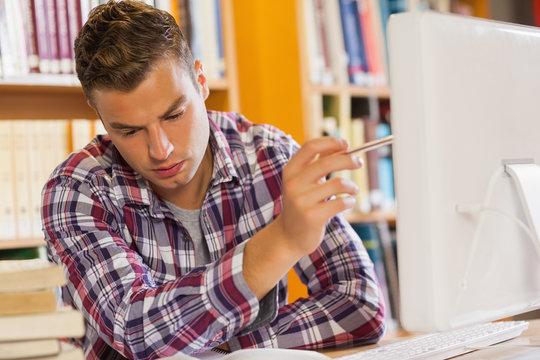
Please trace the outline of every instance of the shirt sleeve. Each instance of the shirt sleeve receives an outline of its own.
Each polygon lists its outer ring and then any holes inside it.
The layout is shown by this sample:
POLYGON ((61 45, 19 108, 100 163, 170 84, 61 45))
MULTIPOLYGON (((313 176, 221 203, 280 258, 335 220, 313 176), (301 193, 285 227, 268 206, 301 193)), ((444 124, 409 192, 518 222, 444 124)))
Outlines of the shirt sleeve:
POLYGON ((232 350, 256 347, 271 347, 305 349, 317 349, 348 345, 359 345, 377 342, 385 332, 383 302, 372 264, 359 238, 347 222, 340 216, 330 220, 322 245, 314 253, 304 257, 296 264, 294 269, 308 289, 309 296, 298 300, 279 309, 278 315, 274 321, 247 334, 238 336, 228 341, 232 350))
POLYGON ((87 324, 110 346, 128 358, 149 359, 172 355, 179 352, 190 354, 219 345, 254 322, 259 312, 259 302, 246 283, 242 273, 242 264, 245 244, 241 244, 230 250, 216 262, 200 267, 176 279, 159 286, 154 281, 151 273, 137 253, 129 247, 124 238, 130 235, 121 228, 112 206, 105 206, 106 200, 100 197, 98 186, 65 177, 57 177, 48 182, 43 192, 43 220, 45 236, 53 261, 63 264, 68 278, 68 284, 64 289, 64 297, 84 314, 87 324))
MULTIPOLYGON (((241 333, 228 341, 232 350, 256 347, 271 347, 305 349, 316 349, 348 345, 357 345, 377 342, 385 332, 384 317, 384 308, 381 294, 372 263, 359 237, 343 217, 339 215, 329 220, 322 243, 315 252, 300 259, 294 268, 303 283, 307 285, 309 296, 281 307, 276 318, 269 323, 247 334, 241 333)), ((277 169, 281 169, 298 149, 298 144, 290 137, 279 131, 274 132, 275 145, 271 154, 271 163, 277 169)), ((272 175, 281 174, 281 170, 272 175)), ((278 196, 282 196, 280 188, 278 196)))

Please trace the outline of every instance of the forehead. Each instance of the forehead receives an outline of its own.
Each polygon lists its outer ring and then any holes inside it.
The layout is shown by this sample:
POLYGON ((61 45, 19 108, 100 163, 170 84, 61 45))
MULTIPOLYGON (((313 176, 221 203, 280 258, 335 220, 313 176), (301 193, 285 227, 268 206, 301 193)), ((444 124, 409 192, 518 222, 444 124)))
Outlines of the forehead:
POLYGON ((197 93, 188 73, 178 62, 166 59, 157 63, 152 68, 144 79, 135 89, 126 92, 112 89, 98 90, 93 91, 93 104, 99 115, 105 123, 120 122, 135 124, 157 118, 170 108, 172 104, 177 103, 180 97, 188 101, 197 93))

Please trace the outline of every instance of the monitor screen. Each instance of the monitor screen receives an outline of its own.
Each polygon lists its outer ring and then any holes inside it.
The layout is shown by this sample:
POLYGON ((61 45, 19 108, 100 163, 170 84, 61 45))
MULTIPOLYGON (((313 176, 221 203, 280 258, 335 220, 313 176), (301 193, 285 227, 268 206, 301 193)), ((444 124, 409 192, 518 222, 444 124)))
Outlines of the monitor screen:
POLYGON ((401 322, 405 329, 413 331, 438 331, 504 318, 540 307, 540 245, 536 226, 540 226, 540 66, 540 29, 462 16, 425 11, 393 15, 389 22, 389 50, 391 83, 392 129, 395 139, 393 147, 397 209, 397 239, 400 288, 401 322), (528 184, 523 188, 519 185, 522 180, 528 184))

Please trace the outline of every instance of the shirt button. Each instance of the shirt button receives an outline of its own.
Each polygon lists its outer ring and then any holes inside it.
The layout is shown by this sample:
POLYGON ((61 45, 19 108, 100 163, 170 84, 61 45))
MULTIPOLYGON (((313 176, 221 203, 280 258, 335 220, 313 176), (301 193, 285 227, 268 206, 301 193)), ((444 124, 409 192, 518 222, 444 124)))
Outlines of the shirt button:
POLYGON ((182 239, 184 242, 189 242, 191 240, 189 236, 185 235, 184 236, 183 234, 182 239))

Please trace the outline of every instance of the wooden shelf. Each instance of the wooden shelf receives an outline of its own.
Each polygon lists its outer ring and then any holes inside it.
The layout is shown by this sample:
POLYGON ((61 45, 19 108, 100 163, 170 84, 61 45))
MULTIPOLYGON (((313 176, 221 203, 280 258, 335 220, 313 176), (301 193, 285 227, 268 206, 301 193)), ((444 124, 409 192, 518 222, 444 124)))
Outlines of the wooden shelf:
MULTIPOLYGON (((41 120, 64 119, 96 119, 97 115, 86 103, 85 97, 79 82, 75 75, 55 75, 31 74, 24 77, 13 77, 0 79, 0 120, 37 119, 41 120)), ((228 105, 234 107, 238 106, 235 100, 237 96, 231 94, 231 82, 226 79, 209 80, 209 85, 211 92, 211 99, 214 94, 216 98, 225 96, 227 99, 218 102, 217 108, 222 109, 228 105)))
POLYGON ((318 93, 324 95, 340 95, 345 94, 352 97, 371 97, 371 96, 383 99, 390 99, 390 87, 362 87, 351 85, 318 85, 312 84, 307 86, 312 93, 318 93))
POLYGON ((19 248, 28 248, 41 246, 45 246, 46 244, 44 240, 42 239, 15 239, 13 240, 0 240, 0 250, 14 249, 19 248))

